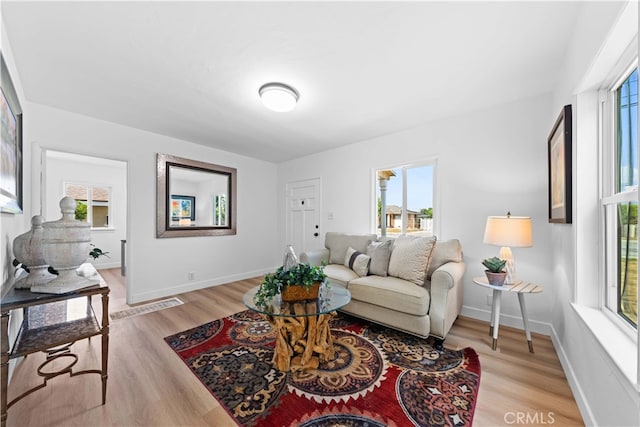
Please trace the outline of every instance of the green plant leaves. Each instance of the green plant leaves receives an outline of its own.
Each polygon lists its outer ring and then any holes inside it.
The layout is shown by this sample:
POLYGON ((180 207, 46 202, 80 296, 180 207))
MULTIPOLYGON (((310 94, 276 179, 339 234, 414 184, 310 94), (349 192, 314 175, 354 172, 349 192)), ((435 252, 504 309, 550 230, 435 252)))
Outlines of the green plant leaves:
POLYGON ((300 263, 285 271, 283 267, 278 267, 276 272, 267 274, 263 280, 257 293, 254 298, 254 302, 258 305, 264 305, 276 295, 280 293, 285 285, 301 285, 309 288, 315 282, 323 282, 326 278, 324 271, 324 266, 314 266, 304 263, 300 263))
POLYGON ((494 256, 494 257, 487 259, 483 260, 482 263, 490 272, 497 273, 502 272, 504 267, 506 263, 506 261, 494 256))

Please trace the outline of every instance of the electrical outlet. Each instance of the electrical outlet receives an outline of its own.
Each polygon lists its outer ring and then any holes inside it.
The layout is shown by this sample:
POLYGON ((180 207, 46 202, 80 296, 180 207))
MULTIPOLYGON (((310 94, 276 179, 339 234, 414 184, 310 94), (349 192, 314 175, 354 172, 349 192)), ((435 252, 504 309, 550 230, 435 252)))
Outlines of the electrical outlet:
POLYGON ((486 295, 486 304, 487 306, 491 306, 492 304, 492 296, 493 295, 490 294, 486 295))
POLYGON ((195 272, 189 272, 188 275, 188 280, 195 280, 195 272))

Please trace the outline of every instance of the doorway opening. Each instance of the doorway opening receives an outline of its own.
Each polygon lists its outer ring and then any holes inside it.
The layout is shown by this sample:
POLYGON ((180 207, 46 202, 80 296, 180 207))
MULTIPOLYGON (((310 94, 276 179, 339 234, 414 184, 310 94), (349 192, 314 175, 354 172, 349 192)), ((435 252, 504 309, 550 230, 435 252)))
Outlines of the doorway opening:
POLYGON ((76 200, 76 219, 87 221, 91 226, 91 244, 107 255, 94 259, 90 258, 85 262, 90 262, 104 277, 118 275, 123 277, 115 282, 125 286, 120 289, 111 289, 111 301, 116 304, 120 297, 125 304, 127 293, 126 275, 127 259, 126 252, 128 199, 127 194, 128 185, 127 162, 123 161, 46 149, 42 149, 41 213, 47 222, 59 219, 61 215, 59 203, 63 197, 68 196, 76 200))

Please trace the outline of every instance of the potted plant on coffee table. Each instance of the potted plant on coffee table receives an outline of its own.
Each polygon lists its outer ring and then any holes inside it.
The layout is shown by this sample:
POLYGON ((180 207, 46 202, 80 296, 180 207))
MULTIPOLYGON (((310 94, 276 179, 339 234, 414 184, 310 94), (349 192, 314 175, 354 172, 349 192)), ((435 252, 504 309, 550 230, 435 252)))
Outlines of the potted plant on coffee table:
POLYGON ((261 284, 259 289, 254 298, 257 305, 264 305, 276 295, 281 294, 282 301, 289 302, 312 300, 317 299, 321 283, 326 279, 323 266, 312 266, 305 263, 301 263, 293 266, 286 270, 280 266, 274 273, 270 273, 266 275, 261 284))
POLYGON ((489 283, 490 284, 496 286, 503 286, 507 273, 503 270, 506 264, 506 260, 503 260, 497 257, 492 257, 482 261, 482 264, 486 267, 485 274, 489 283))

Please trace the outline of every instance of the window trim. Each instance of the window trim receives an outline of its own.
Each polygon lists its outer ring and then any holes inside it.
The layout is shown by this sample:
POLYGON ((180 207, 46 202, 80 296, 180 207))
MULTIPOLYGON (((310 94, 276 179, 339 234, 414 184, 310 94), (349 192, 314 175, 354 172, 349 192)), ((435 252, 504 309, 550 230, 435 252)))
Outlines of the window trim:
POLYGON ((578 202, 577 220, 574 225, 573 265, 574 269, 570 299, 581 325, 592 333, 608 358, 604 359, 610 369, 622 379, 623 388, 635 399, 640 391, 640 327, 634 340, 630 338, 607 317, 601 307, 603 294, 603 259, 600 255, 603 234, 600 205, 602 165, 600 161, 602 153, 601 100, 598 96, 600 90, 613 83, 611 76, 638 55, 637 32, 637 3, 632 2, 624 6, 619 19, 607 36, 574 90, 565 94, 576 100, 577 104, 573 126, 582 148, 574 151, 573 156, 576 166, 573 171, 577 178, 574 182, 574 196, 578 202), (592 233, 595 228, 599 233, 592 233))
MULTIPOLYGON (((628 49, 612 70, 610 74, 598 92, 598 113, 599 127, 598 156, 599 178, 598 217, 600 239, 599 250, 599 300, 598 307, 613 324, 637 344, 640 325, 634 326, 617 312, 618 299, 618 284, 615 274, 619 274, 616 267, 613 272, 608 266, 617 263, 617 247, 608 250, 609 241, 607 230, 610 224, 607 220, 606 208, 625 202, 635 202, 640 204, 638 187, 616 191, 616 180, 614 174, 616 167, 616 124, 617 120, 616 101, 616 91, 633 72, 638 66, 637 50, 628 49), (612 295, 615 295, 615 303, 611 303, 612 295)), ((637 40, 630 45, 637 45, 637 40)))
POLYGON ((66 195, 67 184, 87 187, 87 221, 91 226, 91 231, 115 230, 115 225, 113 224, 112 215, 113 207, 112 194, 113 190, 111 185, 84 182, 71 180, 69 181, 63 181, 63 195, 66 195), (92 213, 93 202, 91 190, 94 187, 98 187, 107 189, 109 199, 107 203, 108 211, 108 225, 104 227, 97 227, 93 226, 93 211, 92 213))
MULTIPOLYGON (((440 238, 440 194, 438 173, 439 171, 439 157, 434 156, 405 163, 398 162, 391 165, 378 166, 371 169, 371 192, 372 196, 370 212, 370 228, 371 232, 377 235, 377 200, 378 196, 377 191, 377 172, 381 170, 386 170, 402 168, 413 168, 423 166, 430 166, 433 168, 432 201, 433 216, 432 235, 440 238)), ((401 235, 406 235, 406 225, 407 213, 403 208, 402 227, 401 235)), ((407 190, 405 173, 402 176, 403 181, 402 186, 403 196, 403 200, 406 200, 406 190, 407 190)), ((386 236, 389 238, 394 238, 394 236, 386 236)))

